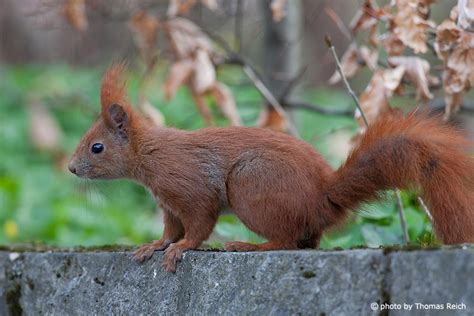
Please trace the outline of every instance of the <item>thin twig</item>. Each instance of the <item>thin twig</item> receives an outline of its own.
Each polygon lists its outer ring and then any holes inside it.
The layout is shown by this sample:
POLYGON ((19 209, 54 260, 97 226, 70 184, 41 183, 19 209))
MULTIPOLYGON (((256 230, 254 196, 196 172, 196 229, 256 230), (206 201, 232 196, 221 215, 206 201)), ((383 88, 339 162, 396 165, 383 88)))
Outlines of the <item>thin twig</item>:
MULTIPOLYGON (((352 89, 344 73, 343 73, 341 64, 338 57, 335 49, 329 36, 326 36, 326 43, 328 47, 331 51, 334 58, 336 62, 337 69, 349 93, 353 99, 360 113, 367 128, 369 127, 368 121, 363 110, 360 105, 359 99, 352 89)), ((401 202, 400 191, 398 188, 395 191, 397 198, 400 219, 405 243, 409 243, 406 221, 403 206, 401 202)))
POLYGON ((293 135, 298 136, 298 132, 295 126, 291 122, 287 116, 285 111, 279 102, 265 85, 253 68, 249 64, 244 64, 243 70, 259 91, 264 97, 267 101, 275 110, 281 117, 285 118, 288 124, 290 131, 293 135))
POLYGON ((236 12, 235 16, 234 35, 234 44, 236 48, 236 50, 239 54, 242 52, 242 48, 243 32, 242 34, 243 26, 242 24, 243 20, 243 1, 245 0, 237 0, 236 12))
POLYGON ((430 220, 432 223, 433 221, 433 217, 430 211, 429 210, 421 197, 419 197, 417 198, 420 205, 430 220))
POLYGON ((353 41, 353 37, 352 34, 345 24, 339 16, 330 6, 326 5, 324 9, 324 11, 329 18, 333 21, 341 32, 349 41, 353 41))
POLYGON ((280 100, 285 100, 293 90, 298 83, 302 79, 308 68, 308 65, 304 66, 306 67, 301 68, 295 76, 288 81, 286 85, 282 90, 282 91, 279 96, 280 103, 284 103, 280 100))
POLYGON ((368 121, 362 109, 358 98, 354 91, 352 89, 344 73, 343 73, 341 64, 336 52, 335 48, 332 43, 331 38, 327 35, 325 39, 328 47, 331 51, 334 58, 336 62, 336 66, 339 73, 350 95, 354 101, 357 107, 366 126, 368 127, 368 121))
POLYGON ((409 236, 408 234, 406 220, 404 211, 403 204, 401 197, 401 194, 399 189, 396 189, 395 192, 397 203, 398 204, 400 220, 404 238, 405 244, 408 244, 409 242, 409 236))

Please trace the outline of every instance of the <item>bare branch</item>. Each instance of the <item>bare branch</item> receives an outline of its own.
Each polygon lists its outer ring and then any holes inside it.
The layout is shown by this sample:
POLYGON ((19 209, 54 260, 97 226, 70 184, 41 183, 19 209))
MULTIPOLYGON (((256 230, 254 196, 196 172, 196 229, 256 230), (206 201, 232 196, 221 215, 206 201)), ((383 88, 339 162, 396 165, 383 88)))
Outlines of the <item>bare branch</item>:
POLYGON ((284 108, 300 109, 318 113, 320 114, 334 116, 340 116, 351 117, 354 113, 352 109, 336 109, 329 107, 324 107, 317 105, 309 103, 297 101, 283 100, 281 103, 284 108))
POLYGON ((264 97, 267 101, 275 110, 280 116, 286 119, 289 124, 290 132, 294 135, 298 135, 298 131, 295 127, 287 117, 287 115, 285 111, 279 102, 274 96, 269 89, 268 89, 260 78, 257 72, 250 65, 246 64, 243 67, 244 72, 246 73, 249 78, 264 97))
POLYGON ((362 109, 358 98, 354 91, 352 89, 347 79, 342 70, 342 67, 334 46, 333 45, 330 37, 326 36, 325 40, 328 47, 331 51, 336 63, 337 69, 350 95, 354 101, 357 107, 361 114, 361 116, 366 126, 368 127, 368 121, 362 109))
POLYGON ((353 37, 352 34, 348 28, 339 16, 330 6, 326 5, 325 4, 324 11, 329 18, 333 21, 341 32, 349 41, 353 41, 353 37))
POLYGON ((225 39, 201 26, 201 30, 222 48, 227 53, 227 57, 222 63, 229 64, 234 64, 242 66, 244 72, 258 90, 266 100, 275 110, 281 117, 285 118, 289 125, 289 128, 292 135, 298 136, 298 132, 296 128, 288 118, 288 116, 280 103, 271 91, 267 87, 262 80, 260 75, 248 60, 247 60, 241 55, 233 50, 230 46, 225 39))
MULTIPOLYGON (((306 66, 299 70, 299 72, 292 79, 288 81, 286 87, 284 87, 282 92, 280 93, 279 100, 285 100, 287 98, 294 88, 300 81, 302 79, 308 68, 308 64, 306 66)), ((283 103, 282 101, 280 102, 283 103)))
POLYGON ((243 18, 243 1, 245 0, 237 0, 237 4, 235 17, 234 34, 234 44, 238 53, 242 53, 243 30, 243 24, 242 26, 243 18))

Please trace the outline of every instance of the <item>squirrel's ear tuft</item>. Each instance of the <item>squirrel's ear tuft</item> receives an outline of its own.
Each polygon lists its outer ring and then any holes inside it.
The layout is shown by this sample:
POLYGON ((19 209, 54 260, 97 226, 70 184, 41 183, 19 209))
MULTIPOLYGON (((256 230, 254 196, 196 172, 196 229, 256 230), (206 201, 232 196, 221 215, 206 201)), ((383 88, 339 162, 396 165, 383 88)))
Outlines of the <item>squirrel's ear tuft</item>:
POLYGON ((129 126, 130 119, 132 114, 127 98, 126 87, 124 75, 126 68, 126 63, 113 63, 105 73, 102 80, 100 95, 101 107, 101 115, 108 127, 126 135, 126 131, 129 126))
POLYGON ((100 94, 100 98, 103 116, 108 111, 108 107, 114 104, 128 104, 126 91, 125 78, 124 74, 126 69, 126 64, 122 62, 123 63, 114 63, 108 68, 103 77, 101 87, 100 94))

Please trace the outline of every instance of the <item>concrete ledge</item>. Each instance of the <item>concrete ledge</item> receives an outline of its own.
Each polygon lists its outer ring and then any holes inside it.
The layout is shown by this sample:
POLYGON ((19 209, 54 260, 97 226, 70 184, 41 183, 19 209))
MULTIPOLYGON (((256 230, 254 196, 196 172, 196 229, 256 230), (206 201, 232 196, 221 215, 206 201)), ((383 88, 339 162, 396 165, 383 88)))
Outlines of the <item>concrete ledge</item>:
POLYGON ((261 253, 236 253, 197 251, 187 253, 175 274, 166 273, 161 267, 162 253, 156 253, 153 259, 143 264, 138 264, 132 261, 128 252, 92 252, 78 253, 72 252, 20 253, 0 252, 0 314, 50 314, 59 315, 82 314, 201 314, 208 315, 221 314, 286 315, 291 314, 314 315, 378 315, 382 306, 391 307, 390 314, 406 314, 406 304, 433 304, 433 306, 412 305, 412 314, 421 314, 443 312, 447 315, 474 315, 474 248, 467 247, 426 251, 400 251, 385 253, 381 250, 317 251, 284 251, 261 253), (460 309, 455 310, 448 309, 447 303, 459 305, 451 305, 460 309))

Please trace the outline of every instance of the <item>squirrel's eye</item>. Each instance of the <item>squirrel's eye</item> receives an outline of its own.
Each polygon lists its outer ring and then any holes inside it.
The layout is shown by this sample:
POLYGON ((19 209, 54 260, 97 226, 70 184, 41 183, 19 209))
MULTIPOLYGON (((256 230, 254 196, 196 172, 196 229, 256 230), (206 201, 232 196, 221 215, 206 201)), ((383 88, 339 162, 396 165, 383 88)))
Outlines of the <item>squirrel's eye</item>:
POLYGON ((99 143, 96 143, 92 145, 91 149, 92 153, 97 154, 103 151, 104 147, 103 144, 99 143))

